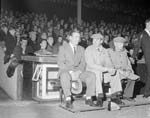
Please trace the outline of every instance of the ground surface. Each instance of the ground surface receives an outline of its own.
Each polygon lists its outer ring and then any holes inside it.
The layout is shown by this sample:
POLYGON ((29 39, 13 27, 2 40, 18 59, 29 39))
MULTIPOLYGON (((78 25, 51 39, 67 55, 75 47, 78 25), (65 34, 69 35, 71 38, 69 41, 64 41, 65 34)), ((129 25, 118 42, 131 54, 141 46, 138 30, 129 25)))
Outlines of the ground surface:
MULTIPOLYGON (((81 112, 73 113, 64 109, 58 106, 61 104, 58 102, 52 103, 54 102, 39 103, 35 101, 30 100, 16 101, 10 99, 4 91, 0 89, 0 118, 150 118, 150 105, 134 106, 122 108, 121 110, 113 111, 107 111, 107 109, 103 110, 98 110, 85 112, 81 112)), ((76 104, 80 104, 81 106, 83 105, 79 103, 81 102, 74 103, 76 104)), ((140 100, 142 100, 141 98, 140 100)))

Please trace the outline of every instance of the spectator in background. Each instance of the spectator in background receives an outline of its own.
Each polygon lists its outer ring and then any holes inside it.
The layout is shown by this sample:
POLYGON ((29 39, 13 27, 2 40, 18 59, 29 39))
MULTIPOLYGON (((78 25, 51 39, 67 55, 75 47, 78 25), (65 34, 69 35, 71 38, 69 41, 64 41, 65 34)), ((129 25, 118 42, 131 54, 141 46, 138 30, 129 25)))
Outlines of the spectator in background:
POLYGON ((37 43, 37 33, 32 31, 33 32, 29 32, 29 37, 28 46, 30 46, 30 50, 31 48, 30 52, 33 53, 38 50, 40 49, 40 45, 38 41, 37 43))
POLYGON ((25 55, 29 54, 30 52, 28 50, 28 45, 27 47, 28 41, 25 37, 21 37, 20 42, 20 43, 22 50, 22 54, 25 55))
POLYGON ((39 56, 42 55, 48 55, 53 54, 46 49, 47 45, 47 40, 43 39, 40 44, 41 47, 40 50, 36 51, 34 54, 39 56))
POLYGON ((0 45, 5 52, 6 50, 5 43, 7 38, 8 30, 7 25, 6 24, 2 24, 0 31, 0 37, 1 35, 0 40, 0 45))
POLYGON ((17 44, 17 40, 15 36, 16 30, 14 26, 11 26, 9 29, 7 38, 6 39, 6 43, 5 41, 6 48, 4 60, 4 64, 10 61, 8 60, 13 56, 13 52, 15 47, 17 44))
POLYGON ((104 40, 102 44, 103 47, 107 49, 110 48, 109 43, 110 39, 108 34, 107 36, 105 33, 104 38, 104 40))
POLYGON ((85 48, 86 49, 88 45, 88 43, 87 39, 83 36, 83 32, 80 33, 81 37, 80 40, 79 45, 85 48))
POLYGON ((59 50, 59 48, 63 43, 63 37, 62 36, 58 36, 58 38, 56 42, 53 47, 53 54, 58 54, 59 50))
MULTIPOLYGON (((48 44, 46 49, 50 52, 53 53, 54 53, 54 49, 53 44, 54 44, 54 40, 52 36, 49 36, 47 39, 48 44)), ((56 51, 55 50, 55 52, 56 52, 56 51)))

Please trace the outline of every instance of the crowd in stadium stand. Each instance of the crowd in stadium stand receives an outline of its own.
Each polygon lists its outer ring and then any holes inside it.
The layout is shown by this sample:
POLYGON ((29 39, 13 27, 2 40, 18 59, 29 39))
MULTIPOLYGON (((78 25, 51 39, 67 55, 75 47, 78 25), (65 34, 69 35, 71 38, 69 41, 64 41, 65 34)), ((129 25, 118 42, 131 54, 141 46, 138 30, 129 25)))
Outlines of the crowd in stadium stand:
MULTIPOLYGON (((5 37, 10 36, 8 37, 13 38, 16 40, 16 44, 14 44, 14 46, 16 45, 20 45, 20 41, 21 43, 23 39, 27 41, 28 53, 33 53, 38 50, 40 49, 40 43, 42 39, 43 39, 47 40, 48 46, 52 47, 48 49, 51 51, 55 51, 53 52, 57 54, 59 45, 61 45, 62 41, 67 41, 67 38, 71 29, 72 29, 76 26, 80 27, 80 31, 81 37, 80 45, 81 45, 85 48, 89 45, 91 44, 91 35, 96 33, 100 33, 105 37, 104 44, 107 48, 108 47, 107 45, 113 38, 118 36, 122 36, 126 39, 127 43, 125 45, 130 46, 135 42, 133 41, 137 38, 137 34, 141 31, 142 27, 142 25, 121 24, 116 23, 112 22, 105 22, 104 20, 100 20, 99 22, 94 21, 90 22, 86 21, 82 21, 81 25, 77 25, 77 19, 75 18, 61 19, 55 15, 53 17, 49 18, 46 14, 28 13, 25 14, 17 12, 7 11, 2 9, 1 12, 1 22, 0 20, 1 28, 1 33, 2 35, 1 42, 3 41, 5 43, 6 48, 6 52, 8 52, 8 56, 11 56, 12 52, 13 49, 10 48, 11 51, 7 51, 7 48, 10 47, 11 43, 7 44, 8 43, 7 38, 5 37), (56 46, 58 48, 54 48, 55 50, 51 49, 56 46)), ((11 47, 14 48, 13 46, 11 47)))

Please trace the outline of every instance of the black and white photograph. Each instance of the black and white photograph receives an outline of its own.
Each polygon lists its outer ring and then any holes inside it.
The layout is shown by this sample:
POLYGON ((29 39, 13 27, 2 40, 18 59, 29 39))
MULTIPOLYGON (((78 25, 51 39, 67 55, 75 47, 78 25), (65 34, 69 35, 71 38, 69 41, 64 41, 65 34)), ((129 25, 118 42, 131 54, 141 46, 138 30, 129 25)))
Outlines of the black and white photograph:
POLYGON ((150 0, 1 0, 0 23, 0 118, 150 118, 150 0))

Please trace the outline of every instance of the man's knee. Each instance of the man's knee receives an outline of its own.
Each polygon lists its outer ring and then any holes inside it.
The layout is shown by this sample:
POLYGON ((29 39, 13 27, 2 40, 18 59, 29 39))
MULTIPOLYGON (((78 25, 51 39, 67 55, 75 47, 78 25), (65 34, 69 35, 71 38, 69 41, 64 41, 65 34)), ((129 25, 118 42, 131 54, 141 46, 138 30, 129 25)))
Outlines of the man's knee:
POLYGON ((91 72, 88 72, 88 74, 87 81, 92 82, 96 83, 94 82, 96 82, 96 77, 95 73, 91 72))
POLYGON ((62 72, 60 75, 60 80, 62 81, 66 81, 64 80, 68 81, 66 80, 70 81, 71 77, 69 73, 70 72, 62 72))

